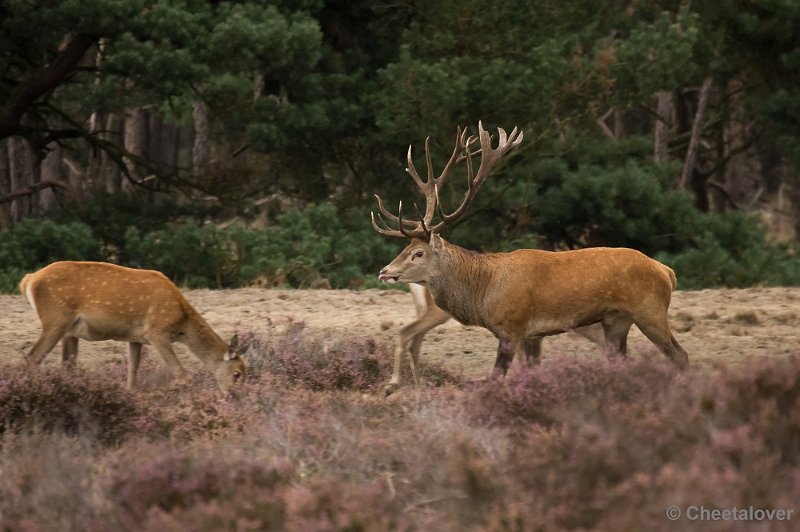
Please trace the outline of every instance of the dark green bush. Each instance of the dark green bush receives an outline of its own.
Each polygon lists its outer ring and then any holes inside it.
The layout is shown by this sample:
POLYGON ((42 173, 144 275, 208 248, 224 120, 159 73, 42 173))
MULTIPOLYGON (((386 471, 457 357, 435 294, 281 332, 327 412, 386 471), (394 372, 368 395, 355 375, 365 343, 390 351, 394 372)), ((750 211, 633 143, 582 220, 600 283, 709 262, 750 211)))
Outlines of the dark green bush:
POLYGON ((126 254, 128 229, 134 227, 144 234, 165 229, 172 222, 178 219, 185 219, 195 223, 199 223, 219 213, 219 207, 195 202, 179 203, 169 199, 163 199, 153 202, 142 196, 145 192, 119 193, 111 193, 101 190, 83 201, 57 207, 46 214, 48 218, 62 224, 78 222, 90 226, 94 235, 99 241, 105 257, 112 256, 123 263, 128 261, 126 254))
POLYGON ((76 222, 60 224, 50 220, 29 219, 22 222, 11 229, 0 233, 0 292, 14 292, 21 277, 26 273, 57 260, 96 260, 100 258, 99 244, 90 227, 84 224, 76 222))
POLYGON ((734 212, 715 216, 704 215, 703 228, 686 248, 676 253, 661 253, 657 257, 675 269, 678 275, 680 289, 694 289, 712 287, 744 287, 756 285, 800 285, 800 259, 791 248, 769 241, 766 229, 757 217, 748 213, 734 212))
POLYGON ((230 277, 231 264, 233 260, 226 237, 223 231, 212 225, 199 226, 194 224, 186 224, 178 227, 143 233, 134 227, 128 227, 125 237, 127 244, 124 252, 129 258, 128 264, 132 266, 158 270, 178 284, 193 288, 235 286, 238 280, 230 277))

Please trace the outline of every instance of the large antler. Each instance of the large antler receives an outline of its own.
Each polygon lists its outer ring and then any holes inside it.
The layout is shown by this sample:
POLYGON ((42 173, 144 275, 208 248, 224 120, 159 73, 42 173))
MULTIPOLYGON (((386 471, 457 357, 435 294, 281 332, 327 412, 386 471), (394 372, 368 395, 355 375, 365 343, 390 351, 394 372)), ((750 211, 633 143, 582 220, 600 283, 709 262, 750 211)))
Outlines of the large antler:
POLYGON ((426 203, 424 216, 417 208, 418 222, 403 219, 402 202, 399 204, 397 217, 384 207, 381 197, 375 195, 379 209, 378 217, 382 223, 382 227, 377 224, 374 211, 371 215, 373 228, 382 235, 394 237, 429 239, 431 233, 438 233, 448 224, 461 217, 472 202, 478 190, 490 173, 493 166, 504 154, 522 141, 524 134, 515 127, 509 136, 502 128, 498 128, 499 142, 497 149, 491 147, 492 138, 478 122, 478 137, 467 137, 467 129, 457 128, 455 146, 452 154, 439 177, 434 178, 429 146, 430 137, 426 138, 425 149, 427 172, 427 178, 424 182, 417 172, 412 159, 412 147, 408 149, 406 170, 425 196, 426 203), (449 215, 442 211, 439 196, 439 190, 457 163, 466 158, 467 164, 468 191, 461 205, 449 215), (477 174, 473 173, 472 156, 481 153, 481 159, 477 174), (471 147, 476 140, 480 140, 480 149, 471 152, 471 147), (432 225, 434 215, 438 209, 440 220, 436 225, 432 225), (387 224, 386 219, 398 225, 398 229, 392 229, 387 224))

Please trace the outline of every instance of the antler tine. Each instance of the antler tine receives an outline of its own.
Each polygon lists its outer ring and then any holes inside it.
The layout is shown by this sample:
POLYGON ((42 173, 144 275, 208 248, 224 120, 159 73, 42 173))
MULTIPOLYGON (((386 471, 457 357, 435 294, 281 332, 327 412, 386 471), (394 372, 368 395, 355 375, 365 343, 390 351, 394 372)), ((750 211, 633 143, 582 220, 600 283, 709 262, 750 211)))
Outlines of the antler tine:
POLYGON ((404 238, 404 235, 398 230, 393 229, 389 228, 385 222, 378 213, 378 217, 383 225, 381 228, 377 223, 374 211, 370 212, 372 225, 374 230, 380 234, 386 236, 404 238))
POLYGON ((480 150, 469 152, 469 144, 474 141, 474 137, 470 138, 465 147, 464 157, 467 161, 468 190, 461 204, 450 214, 446 214, 441 207, 438 188, 435 189, 435 195, 438 206, 438 210, 441 221, 429 230, 434 233, 438 233, 449 223, 461 217, 472 202, 478 190, 490 173, 493 166, 499 158, 522 141, 522 132, 515 127, 509 136, 503 128, 498 128, 498 147, 493 150, 492 145, 493 137, 484 129, 481 120, 478 124, 478 136, 481 145, 480 150), (473 174, 472 155, 481 152, 481 159, 477 174, 473 174))
MULTIPOLYGON (((380 210, 379 216, 382 220, 384 216, 394 223, 399 223, 399 217, 395 215, 390 212, 385 208, 382 200, 378 194, 373 194, 376 199, 380 210)), ((414 222, 407 220, 403 222, 410 226, 415 226, 414 222)))
POLYGON ((435 181, 437 185, 442 186, 448 177, 453 168, 463 157, 463 152, 468 149, 471 140, 467 140, 467 135, 468 131, 466 128, 462 130, 460 126, 457 126, 455 145, 451 156, 441 174, 435 181))
POLYGON ((402 217, 402 201, 400 201, 398 206, 399 224, 399 232, 404 236, 409 239, 418 238, 423 238, 427 239, 428 235, 430 234, 427 229, 425 222, 421 218, 421 223, 422 229, 415 229, 411 231, 406 230, 404 226, 404 221, 402 217))
POLYGON ((407 163, 406 172, 410 174, 412 178, 420 189, 424 191, 425 189, 425 183, 421 179, 418 174, 413 162, 412 155, 412 147, 413 146, 409 145, 407 156, 407 163))
POLYGON ((438 233, 449 223, 463 215, 498 159, 522 141, 524 135, 515 127, 509 135, 503 128, 498 128, 498 148, 492 148, 493 137, 483 127, 482 122, 478 122, 478 136, 468 136, 468 130, 457 126, 455 144, 450 158, 439 176, 434 177, 430 151, 430 136, 425 141, 425 157, 427 169, 427 178, 424 182, 420 177, 413 163, 412 146, 408 147, 406 170, 411 176, 418 188, 424 193, 426 202, 424 216, 415 202, 414 206, 420 222, 415 222, 403 219, 401 201, 398 207, 398 216, 394 215, 387 210, 379 196, 375 194, 379 210, 376 221, 375 212, 371 213, 373 229, 385 236, 428 239, 432 233, 438 233), (468 181, 468 190, 460 206, 448 215, 442 210, 438 187, 443 185, 456 164, 466 158, 466 170, 468 181), (471 158, 478 153, 481 157, 480 164, 476 174, 471 158), (435 225, 431 224, 437 209, 441 220, 435 225), (384 218, 398 225, 398 229, 391 229, 384 218), (471 150, 476 141, 480 143, 480 148, 471 150))

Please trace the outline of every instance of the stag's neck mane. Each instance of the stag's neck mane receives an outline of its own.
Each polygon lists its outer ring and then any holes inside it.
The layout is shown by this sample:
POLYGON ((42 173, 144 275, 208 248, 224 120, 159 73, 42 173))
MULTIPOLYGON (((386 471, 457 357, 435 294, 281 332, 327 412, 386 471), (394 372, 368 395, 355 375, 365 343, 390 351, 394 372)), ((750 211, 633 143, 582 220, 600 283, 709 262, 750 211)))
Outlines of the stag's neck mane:
POLYGON ((490 285, 493 269, 488 263, 488 256, 442 241, 444 248, 440 251, 441 269, 431 275, 428 287, 437 305, 449 313, 462 324, 486 326, 481 309, 487 287, 490 285))

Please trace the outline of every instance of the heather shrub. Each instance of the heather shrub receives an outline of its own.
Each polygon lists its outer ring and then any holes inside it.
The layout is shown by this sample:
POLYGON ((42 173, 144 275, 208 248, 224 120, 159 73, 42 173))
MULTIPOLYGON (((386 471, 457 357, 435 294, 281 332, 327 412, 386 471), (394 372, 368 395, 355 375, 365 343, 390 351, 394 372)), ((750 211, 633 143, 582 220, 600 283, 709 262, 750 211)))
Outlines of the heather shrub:
POLYGON ((477 383, 466 397, 467 409, 475 422, 510 425, 528 422, 549 426, 579 411, 590 412, 604 404, 617 403, 633 404, 653 401, 669 387, 676 371, 668 364, 649 360, 609 362, 600 359, 569 356, 550 357, 544 366, 529 368, 521 368, 504 379, 495 379, 477 383))
MULTIPOLYGON (((510 448, 500 489, 513 495, 507 500, 490 495, 484 523, 488 529, 670 529, 663 512, 670 506, 704 505, 710 508, 746 507, 792 508, 798 492, 797 473, 800 444, 796 412, 800 411, 800 363, 794 359, 786 361, 759 361, 733 371, 700 371, 677 376, 669 369, 649 361, 612 365, 600 360, 551 362, 538 369, 539 377, 524 372, 506 383, 494 383, 498 390, 492 395, 481 387, 469 391, 466 404, 481 414, 471 422, 493 421, 508 426, 518 443, 510 448), (529 503, 523 504, 516 494, 522 494, 529 503)), ((459 466, 463 471, 477 468, 482 462, 465 456, 459 466)))
POLYGON ((6 531, 75 530, 85 530, 95 511, 93 503, 93 473, 99 451, 88 438, 69 436, 60 431, 50 432, 32 430, 22 433, 6 432, 0 436, 0 529, 6 531))
MULTIPOLYGON (((221 528, 233 528, 239 519, 246 523, 257 517, 256 528, 279 529, 283 522, 285 513, 284 503, 279 496, 280 491, 293 477, 291 465, 271 461, 251 454, 240 448, 226 447, 187 449, 175 449, 165 444, 133 445, 122 449, 110 462, 108 475, 102 482, 108 500, 115 510, 115 515, 109 517, 125 528, 138 528, 149 519, 160 520, 159 514, 181 513, 212 503, 228 507, 228 512, 219 516, 221 528), (247 510, 243 515, 236 515, 247 510)), ((211 523, 206 522, 201 528, 207 528, 211 523)))
POLYGON ((134 396, 114 381, 83 373, 78 370, 69 371, 40 368, 33 370, 19 366, 4 366, 0 379, 0 434, 10 431, 16 432, 33 428, 46 431, 58 430, 70 434, 92 435, 99 442, 105 444, 117 443, 145 422, 145 409, 134 396))
MULTIPOLYGON (((374 391, 388 379, 391 372, 392 346, 379 344, 372 339, 355 337, 331 339, 328 335, 308 333, 303 321, 290 321, 283 333, 277 333, 272 323, 264 334, 256 334, 249 332, 239 333, 240 342, 247 346, 245 356, 249 372, 256 377, 268 373, 291 385, 298 385, 311 390, 341 390, 374 391)), ((456 383, 458 379, 438 366, 427 364, 423 375, 430 384, 439 385, 446 383, 456 383)))

